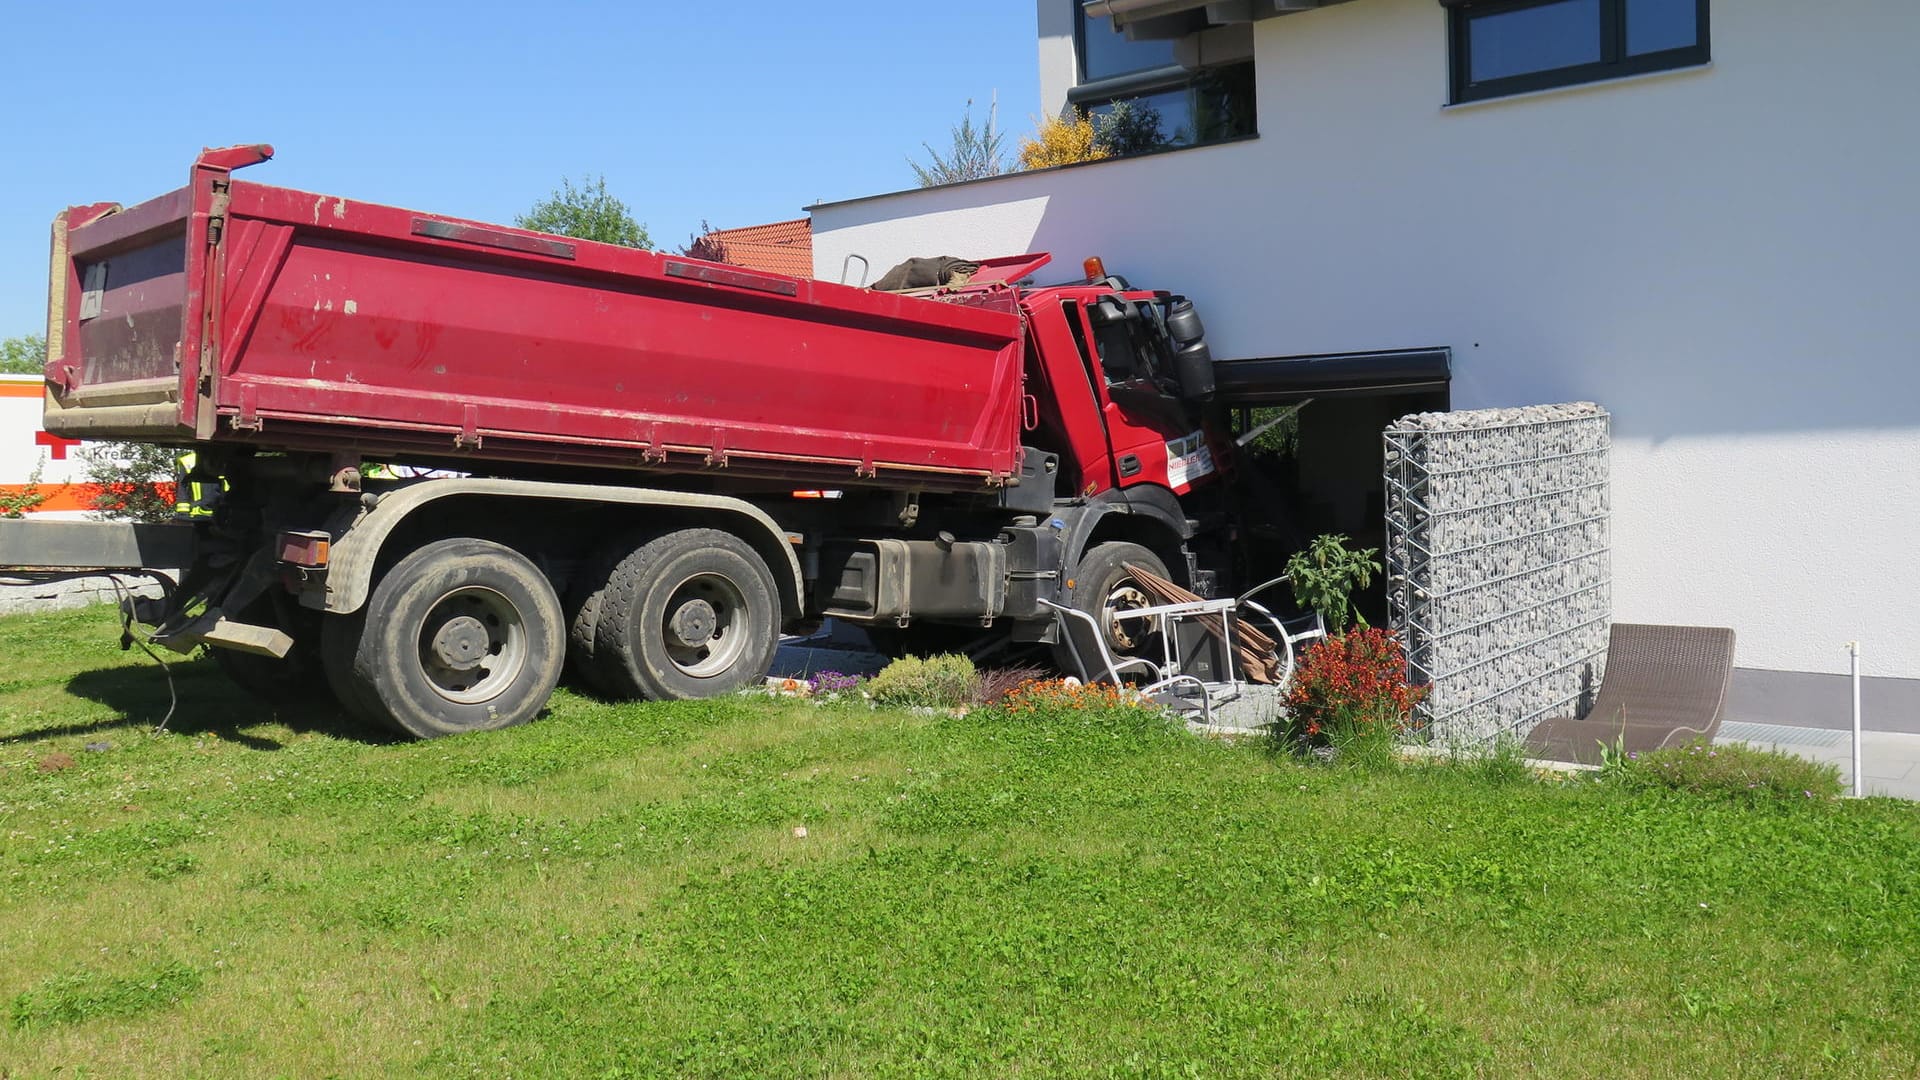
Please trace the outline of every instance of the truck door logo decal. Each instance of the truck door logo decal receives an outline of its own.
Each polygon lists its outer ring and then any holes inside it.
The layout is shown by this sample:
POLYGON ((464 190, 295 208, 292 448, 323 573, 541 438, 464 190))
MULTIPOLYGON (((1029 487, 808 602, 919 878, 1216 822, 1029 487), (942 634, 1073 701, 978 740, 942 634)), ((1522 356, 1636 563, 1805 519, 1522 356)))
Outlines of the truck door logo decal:
POLYGON ((1202 432, 1196 431, 1187 436, 1167 442, 1169 485, 1178 488, 1215 471, 1215 465, 1211 451, 1202 432))

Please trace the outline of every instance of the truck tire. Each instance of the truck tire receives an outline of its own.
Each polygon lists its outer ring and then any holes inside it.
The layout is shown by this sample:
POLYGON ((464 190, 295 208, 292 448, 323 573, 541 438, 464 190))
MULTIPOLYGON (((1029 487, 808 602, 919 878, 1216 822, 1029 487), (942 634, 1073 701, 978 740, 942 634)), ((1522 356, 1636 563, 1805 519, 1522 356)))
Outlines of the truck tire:
POLYGON ((365 608, 350 614, 327 614, 322 619, 320 656, 328 687, 345 713, 361 723, 387 731, 404 733, 381 708, 369 689, 363 686, 353 673, 353 662, 359 647, 365 624, 365 608))
POLYGON ((780 614, 776 582, 762 558, 741 539, 720 530, 700 528, 669 532, 651 540, 622 560, 612 573, 595 632, 595 666, 613 693, 659 700, 684 700, 722 695, 764 679, 779 641, 780 614))
MULTIPOLYGON (((1156 661, 1161 657, 1149 628, 1140 622, 1121 623, 1110 616, 1115 608, 1152 606, 1152 599, 1133 581, 1125 568, 1129 562, 1164 578, 1170 576, 1162 559, 1143 546, 1129 542, 1108 541, 1086 550, 1071 578, 1066 605, 1094 616, 1103 626, 1106 646, 1116 659, 1140 655, 1156 661)), ((1098 651, 1093 648, 1090 631, 1077 620, 1063 619, 1062 638, 1053 648, 1056 665, 1069 674, 1080 675, 1065 636, 1070 633, 1094 677, 1098 677, 1098 651)))
POLYGON ((400 560, 379 582, 365 606, 358 635, 348 623, 335 624, 336 649, 343 651, 354 636, 350 665, 336 679, 346 684, 342 699, 416 737, 425 738, 510 727, 530 720, 543 708, 556 684, 565 658, 565 625, 560 604, 549 581, 526 557, 506 546, 478 539, 454 538, 429 543, 400 560))
POLYGON ((588 557, 569 588, 565 612, 568 628, 568 666, 575 676, 594 692, 607 697, 623 697, 603 669, 606 665, 596 655, 597 628, 601 611, 615 571, 624 560, 658 535, 658 530, 644 530, 624 535, 601 545, 588 557))
POLYGON ((320 616, 290 603, 278 604, 272 596, 264 596, 247 606, 237 617, 241 622, 277 627, 293 637, 293 648, 281 659, 217 647, 210 649, 214 662, 233 682, 255 698, 277 705, 310 702, 328 693, 322 658, 320 616))

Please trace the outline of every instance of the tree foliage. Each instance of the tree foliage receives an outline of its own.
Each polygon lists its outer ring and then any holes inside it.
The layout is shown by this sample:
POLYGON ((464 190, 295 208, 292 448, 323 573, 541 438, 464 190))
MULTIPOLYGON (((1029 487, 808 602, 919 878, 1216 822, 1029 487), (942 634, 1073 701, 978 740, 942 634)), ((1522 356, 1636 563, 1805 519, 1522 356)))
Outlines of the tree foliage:
POLYGON ((0 373, 13 374, 42 374, 46 359, 46 343, 44 338, 36 335, 28 335, 0 340, 0 373))
POLYGON ((37 461, 26 482, 16 494, 0 490, 0 518, 17 519, 35 510, 47 501, 48 496, 41 484, 46 460, 43 454, 37 461))
POLYGON ((515 223, 520 228, 652 251, 653 246, 645 226, 637 221, 623 202, 608 192, 603 175, 589 180, 583 178, 578 186, 563 178, 559 189, 534 205, 529 212, 516 218, 515 223))
POLYGON ((1038 125, 1036 133, 1023 141, 1019 149, 1020 166, 1025 169, 1037 169, 1102 159, 1111 155, 1099 141, 1093 123, 1084 113, 1075 109, 1062 116, 1049 118, 1038 125))
POLYGON ((1128 99, 1115 102, 1092 120, 1097 144, 1108 156, 1121 157, 1144 153, 1166 146, 1170 141, 1162 130, 1162 116, 1158 110, 1143 99, 1128 99))
POLYGON ((1000 174, 1005 171, 1003 152, 1004 133, 996 129, 997 103, 991 106, 984 126, 977 128, 971 122, 971 100, 969 100, 961 122, 951 129, 951 147, 945 155, 923 142, 930 161, 924 164, 908 159, 920 187, 927 187, 976 179, 1000 174))
POLYGON ((88 482, 99 487, 91 509, 103 519, 154 522, 164 522, 172 519, 175 505, 166 488, 174 479, 176 450, 142 443, 106 442, 88 446, 80 451, 88 482))

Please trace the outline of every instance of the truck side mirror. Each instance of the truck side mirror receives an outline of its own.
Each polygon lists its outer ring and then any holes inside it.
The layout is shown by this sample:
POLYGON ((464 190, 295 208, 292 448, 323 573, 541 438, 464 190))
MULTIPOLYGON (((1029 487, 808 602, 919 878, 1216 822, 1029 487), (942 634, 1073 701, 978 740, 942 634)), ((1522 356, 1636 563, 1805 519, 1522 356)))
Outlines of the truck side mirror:
POLYGON ((1207 401, 1213 396, 1216 386, 1211 353, 1204 340, 1204 327, 1191 302, 1179 296, 1170 303, 1166 319, 1167 330, 1175 348, 1173 361, 1174 375, 1180 385, 1183 398, 1193 401, 1207 401))
POLYGON ((1213 362, 1209 348, 1203 340, 1177 347, 1174 356, 1174 374, 1181 388, 1181 396, 1189 401, 1202 402, 1212 399, 1216 387, 1213 362))

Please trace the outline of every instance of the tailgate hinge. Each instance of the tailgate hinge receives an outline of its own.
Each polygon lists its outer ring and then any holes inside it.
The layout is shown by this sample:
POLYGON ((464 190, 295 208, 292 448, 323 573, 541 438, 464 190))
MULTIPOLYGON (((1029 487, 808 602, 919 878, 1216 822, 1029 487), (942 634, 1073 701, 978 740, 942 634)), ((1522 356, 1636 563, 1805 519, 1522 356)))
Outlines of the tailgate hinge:
POLYGON ((454 439, 455 449, 476 450, 481 448, 483 440, 478 430, 478 407, 472 403, 463 406, 462 430, 454 439))
POLYGON ((642 450, 641 459, 643 464, 652 463, 664 463, 667 459, 668 455, 660 437, 658 425, 649 425, 645 441, 647 445, 642 450))
MULTIPOLYGON (((258 432, 262 430, 262 422, 258 416, 257 389, 253 384, 243 384, 240 389, 238 414, 230 418, 230 425, 234 431, 258 432)), ((203 384, 209 381, 203 376, 203 384)))
POLYGON ((210 206, 207 227, 207 237, 209 246, 218 245, 221 241, 230 203, 230 180, 213 180, 212 185, 213 195, 210 206))

